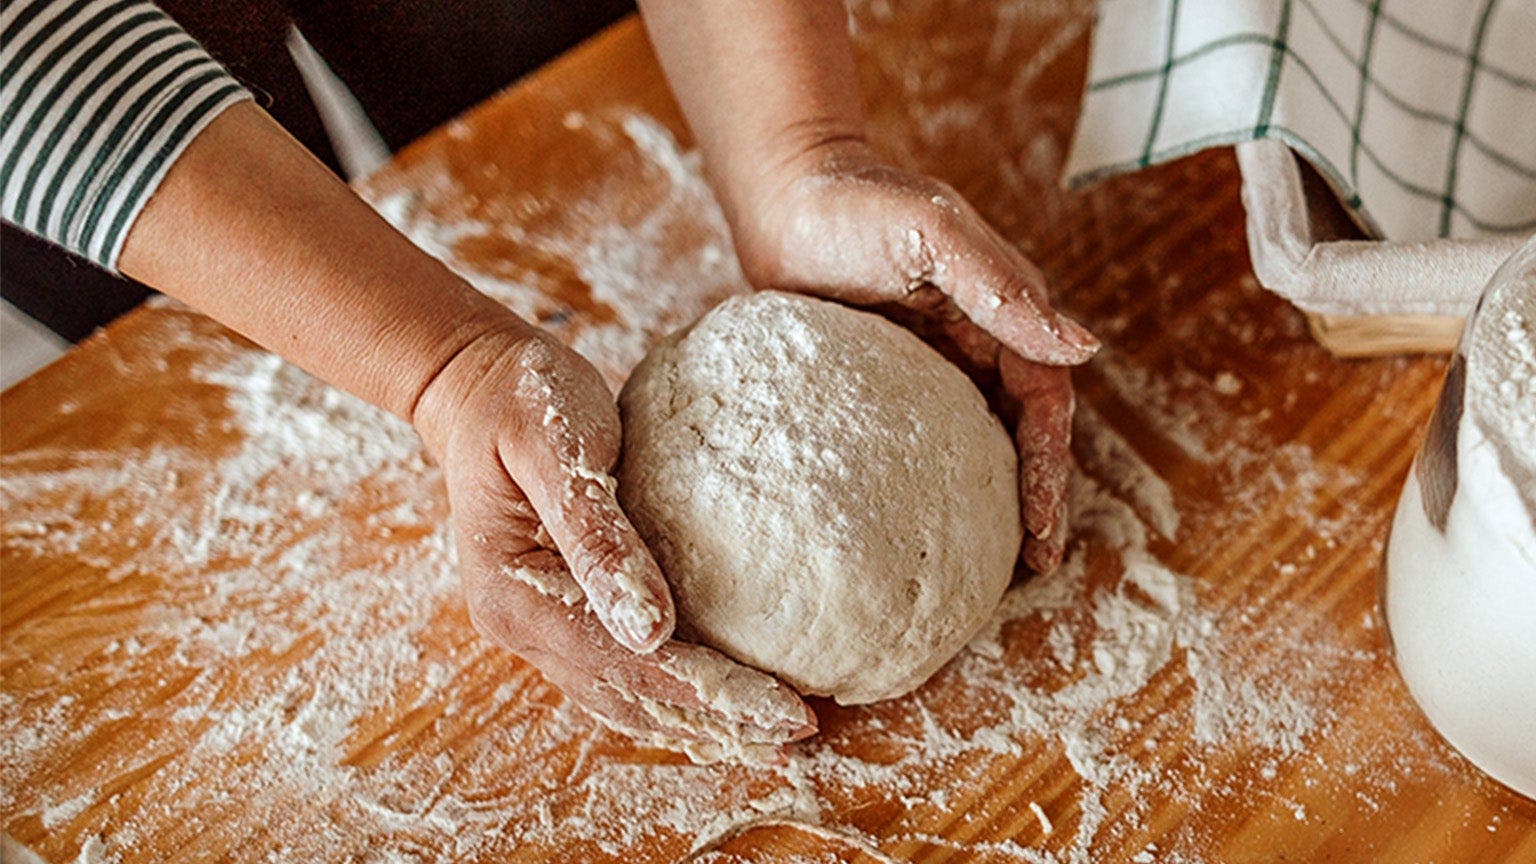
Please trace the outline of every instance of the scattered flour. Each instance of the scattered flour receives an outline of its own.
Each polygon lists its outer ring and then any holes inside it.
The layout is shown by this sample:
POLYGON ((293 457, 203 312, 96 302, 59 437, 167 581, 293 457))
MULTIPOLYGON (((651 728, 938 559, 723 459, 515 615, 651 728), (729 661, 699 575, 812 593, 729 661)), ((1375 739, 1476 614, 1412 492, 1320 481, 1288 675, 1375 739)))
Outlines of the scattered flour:
POLYGON ((47 829, 53 829, 69 822, 81 813, 95 801, 100 793, 98 789, 90 789, 80 795, 47 808, 43 811, 41 816, 43 827, 47 829))
POLYGON ((116 864, 120 859, 99 836, 93 835, 85 840, 76 859, 76 864, 116 864))
MULTIPOLYGON (((896 801, 908 813, 880 830, 883 848, 914 844, 969 850, 992 860, 1087 862, 1097 846, 1136 831, 1142 790, 1175 790, 1183 780, 1140 757, 1149 719, 1124 713, 1128 702, 1171 676, 1192 683, 1192 703, 1172 702, 1155 735, 1186 735, 1211 753, 1257 752, 1276 762, 1299 755, 1332 721, 1311 690, 1343 660, 1290 669, 1226 650, 1220 614, 1200 602, 1198 584, 1162 563, 1152 548, 1181 530, 1173 491, 1094 410, 1077 421, 1084 472, 1073 479, 1070 504, 1079 539, 1059 572, 1012 587, 992 627, 912 698, 851 710, 777 767, 697 766, 632 746, 586 717, 525 668, 471 634, 454 583, 437 470, 425 461, 407 427, 264 353, 243 347, 190 315, 166 308, 152 337, 168 352, 198 349, 192 380, 221 391, 235 445, 212 461, 180 446, 172 433, 135 454, 22 451, 4 457, 6 555, 101 559, 104 582, 92 603, 114 610, 110 632, 81 630, 56 647, 96 675, 123 682, 108 704, 83 705, 71 695, 69 677, 44 676, 32 687, 8 685, 0 718, 0 781, 8 813, 35 812, 48 825, 79 824, 92 861, 131 853, 138 835, 169 839, 233 818, 263 827, 260 844, 294 857, 349 854, 478 856, 512 848, 627 856, 665 841, 703 852, 749 823, 769 819, 822 827, 869 845, 874 827, 840 821, 840 803, 861 795, 896 801), (1013 841, 964 843, 936 838, 912 815, 938 807, 959 812, 991 769, 1042 745, 1059 749, 1079 777, 1070 808, 1013 841), (37 773, 128 717, 140 717, 154 735, 109 749, 96 768, 65 779, 37 773), (146 795, 132 804, 98 798, 110 778, 168 760, 177 766, 142 779, 146 795), (1066 831, 1070 839, 1058 853, 1033 847, 1029 839, 1066 831), (179 683, 169 688, 132 685, 147 675, 179 683), (418 742, 397 752, 376 750, 408 736, 418 742)), ((1298 650, 1303 634, 1269 633, 1265 640, 1298 650)))
POLYGON ((377 210, 421 247, 442 259, 477 288, 568 342, 596 365, 615 389, 650 345, 745 286, 722 213, 702 173, 699 153, 680 150, 671 132, 650 116, 630 112, 574 113, 573 129, 615 147, 629 162, 617 165, 612 175, 598 178, 586 196, 567 203, 567 219, 536 234, 513 220, 486 221, 463 213, 470 200, 445 172, 431 168, 418 172, 411 186, 377 200, 377 210), (490 239, 513 241, 533 254, 569 260, 587 301, 602 311, 600 315, 579 315, 576 307, 558 298, 571 288, 529 273, 518 279, 463 258, 459 251, 490 239), (639 218, 616 222, 614 210, 633 197, 654 201, 639 218))
MULTIPOLYGON (((55 860, 142 861, 140 838, 215 859, 236 841, 275 860, 565 858, 719 857, 720 844, 755 825, 792 824, 897 861, 928 848, 988 861, 1094 862, 1111 849, 1139 849, 1133 861, 1196 862, 1209 853, 1202 802, 1256 794, 1268 781, 1310 765, 1323 741, 1363 808, 1389 807, 1402 787, 1450 772, 1429 739, 1347 725, 1338 706, 1383 660, 1381 645, 1352 639, 1305 609, 1228 593, 1220 578, 1193 579, 1175 566, 1191 543, 1222 543, 1231 527, 1268 508, 1313 515, 1359 481, 1294 442, 1275 446, 1256 420, 1234 417, 1223 378, 1166 376, 1109 355, 1091 369, 1123 407, 1212 475, 1231 513, 1188 500, 1094 409, 1084 406, 1075 429, 1081 470, 1070 487, 1075 541, 1058 572, 1011 587, 992 625, 925 687, 902 700, 850 710, 821 705, 824 731, 775 767, 703 766, 635 745, 591 720, 527 667, 474 635, 456 586, 440 478, 406 426, 175 308, 162 308, 143 342, 119 347, 123 379, 160 389, 175 375, 222 395, 220 412, 195 408, 135 435, 136 449, 16 449, 0 461, 6 562, 69 558, 101 573, 87 594, 70 582, 41 645, 26 620, 3 633, 10 668, 0 698, 0 803, 8 823, 70 832, 39 844, 55 860), (1001 841, 955 838, 999 835, 988 793, 1041 752, 1063 756, 1075 776, 1001 841), (1147 844, 1146 801, 1172 797, 1190 803, 1186 819, 1147 844), (123 778, 132 776, 134 795, 104 793, 123 778)), ((468 214, 462 192, 440 163, 420 164, 376 204, 392 222, 483 290, 577 346, 617 385, 651 342, 743 286, 727 232, 698 165, 656 120, 630 111, 571 112, 566 129, 623 145, 610 166, 552 222, 468 214), (495 269, 466 251, 492 238, 568 263, 600 314, 583 314, 546 275, 495 269)), ((919 165, 943 148, 969 148, 1000 169, 997 189, 965 191, 986 209, 989 195, 1062 207, 1044 170, 1059 163, 1059 117, 1027 115, 1031 83, 1087 25, 1086 2, 1042 3, 1038 16, 1071 32, 1024 65, 1015 46, 1041 25, 1008 3, 983 53, 998 68, 1025 69, 1006 93, 957 96, 944 86, 946 65, 975 46, 866 43, 863 64, 903 85, 872 112, 872 127, 897 157, 919 165), (1032 144, 1020 155, 974 127, 990 122, 1029 132, 1032 144)), ((876 1, 850 10, 856 34, 876 33, 895 15, 944 16, 942 3, 896 8, 876 1)), ((1358 515, 1341 506, 1313 540, 1323 547, 1358 515)), ((1091 194, 1083 207, 1109 213, 1091 194)))

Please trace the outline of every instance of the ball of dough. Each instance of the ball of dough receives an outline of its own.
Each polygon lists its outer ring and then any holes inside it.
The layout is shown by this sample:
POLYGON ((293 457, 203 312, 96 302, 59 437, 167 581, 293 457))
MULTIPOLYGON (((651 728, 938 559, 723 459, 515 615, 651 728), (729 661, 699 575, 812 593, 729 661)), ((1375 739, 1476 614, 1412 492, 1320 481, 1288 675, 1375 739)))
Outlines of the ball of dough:
POLYGON ((860 704, 902 695, 917 687, 957 652, 992 615, 1011 577, 1022 538, 1015 453, 1009 437, 970 379, 911 333, 873 314, 794 294, 760 292, 732 298, 655 347, 635 370, 621 393, 625 450, 619 473, 619 500, 657 557, 675 593, 681 634, 714 647, 742 662, 778 674, 803 693, 832 696, 842 704, 860 704))

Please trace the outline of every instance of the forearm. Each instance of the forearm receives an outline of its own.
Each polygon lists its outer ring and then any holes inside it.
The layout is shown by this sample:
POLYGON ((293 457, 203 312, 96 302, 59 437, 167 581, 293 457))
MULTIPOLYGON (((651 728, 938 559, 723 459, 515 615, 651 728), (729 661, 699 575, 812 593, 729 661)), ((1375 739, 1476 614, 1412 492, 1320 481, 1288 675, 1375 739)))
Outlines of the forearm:
POLYGON ((711 0, 639 0, 644 20, 673 90, 706 157, 706 164, 728 216, 734 225, 751 200, 784 175, 786 164, 829 144, 864 141, 863 117, 843 4, 837 0, 756 0, 746 3, 722 3, 711 0))
POLYGON ((417 400, 434 375, 468 344, 491 331, 532 328, 459 278, 396 232, 253 103, 231 106, 191 142, 133 224, 117 263, 123 272, 189 304, 328 381, 409 420, 417 400))

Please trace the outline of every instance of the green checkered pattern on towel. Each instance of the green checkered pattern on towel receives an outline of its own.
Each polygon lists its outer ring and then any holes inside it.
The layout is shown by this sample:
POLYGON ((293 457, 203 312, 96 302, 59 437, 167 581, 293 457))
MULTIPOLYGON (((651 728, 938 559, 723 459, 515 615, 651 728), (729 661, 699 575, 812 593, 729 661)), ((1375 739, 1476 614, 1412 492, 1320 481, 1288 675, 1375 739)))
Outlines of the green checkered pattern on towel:
POLYGON ((1101 4, 1083 113, 1068 170, 1069 182, 1080 184, 1215 146, 1259 138, 1281 139, 1317 167, 1365 229, 1376 236, 1402 240, 1532 233, 1536 226, 1536 1, 1518 0, 1445 3, 1435 0, 1106 0, 1101 4))

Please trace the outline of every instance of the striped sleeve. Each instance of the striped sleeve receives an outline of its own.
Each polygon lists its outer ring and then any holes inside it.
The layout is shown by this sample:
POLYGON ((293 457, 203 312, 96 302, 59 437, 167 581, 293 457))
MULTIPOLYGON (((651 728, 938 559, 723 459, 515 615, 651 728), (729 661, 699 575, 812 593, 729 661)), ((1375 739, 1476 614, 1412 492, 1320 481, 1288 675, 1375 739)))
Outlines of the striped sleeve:
POLYGON ((148 0, 8 0, 0 12, 0 212, 6 220, 72 250, 113 271, 130 226, 182 150, 225 107, 250 97, 247 91, 172 20, 148 0))

